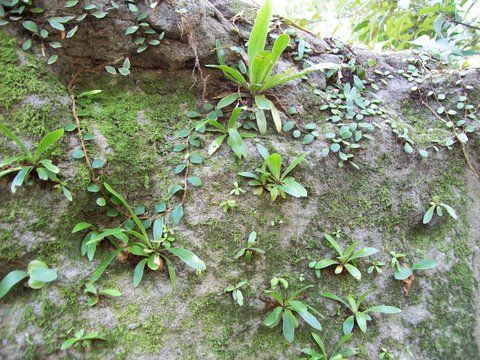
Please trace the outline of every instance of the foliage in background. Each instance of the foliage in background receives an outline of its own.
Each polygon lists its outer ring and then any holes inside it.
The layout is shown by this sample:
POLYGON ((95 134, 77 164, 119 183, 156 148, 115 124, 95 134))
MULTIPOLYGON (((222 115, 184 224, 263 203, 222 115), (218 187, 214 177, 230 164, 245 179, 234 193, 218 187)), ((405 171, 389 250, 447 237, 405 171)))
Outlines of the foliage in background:
POLYGON ((338 36, 344 41, 350 42, 356 40, 371 47, 400 50, 419 47, 429 50, 451 53, 457 55, 469 55, 479 50, 480 27, 479 22, 480 13, 477 0, 422 0, 418 1, 402 0, 398 1, 384 0, 350 0, 328 1, 305 0, 298 2, 279 2, 277 9, 281 15, 322 36, 338 36))

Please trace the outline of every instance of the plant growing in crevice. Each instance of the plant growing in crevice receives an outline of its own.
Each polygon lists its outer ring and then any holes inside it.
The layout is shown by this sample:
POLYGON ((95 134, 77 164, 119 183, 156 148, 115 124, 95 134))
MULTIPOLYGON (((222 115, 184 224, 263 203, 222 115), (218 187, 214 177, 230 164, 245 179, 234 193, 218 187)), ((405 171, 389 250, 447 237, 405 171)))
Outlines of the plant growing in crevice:
POLYGON ((245 262, 250 263, 252 262, 256 254, 264 254, 265 252, 264 250, 255 246, 257 244, 256 239, 258 234, 254 231, 252 231, 249 235, 246 246, 241 249, 236 253, 235 258, 236 259, 238 259, 242 257, 244 258, 245 262))
POLYGON ((411 267, 404 264, 402 266, 400 259, 405 258, 406 255, 402 253, 398 253, 391 251, 390 254, 392 256, 391 263, 391 267, 395 269, 394 278, 403 282, 404 286, 403 288, 405 295, 408 295, 411 286, 415 278, 413 271, 424 270, 429 270, 435 268, 437 265, 437 261, 430 259, 423 259, 414 263, 411 267))
POLYGON ((343 322, 343 330, 344 334, 350 334, 352 331, 356 322, 362 332, 366 332, 367 328, 367 322, 372 320, 369 314, 372 313, 397 314, 402 310, 394 306, 378 305, 369 307, 360 311, 361 305, 368 293, 368 292, 362 294, 356 300, 353 296, 349 295, 344 299, 330 292, 323 292, 321 296, 337 301, 344 305, 352 314, 343 322))
POLYGON ((237 174, 250 179, 248 184, 256 187, 254 194, 261 195, 266 189, 270 194, 272 202, 277 199, 278 195, 284 199, 286 199, 286 194, 299 198, 300 197, 307 197, 307 190, 292 177, 286 176, 305 159, 306 153, 303 154, 294 159, 292 163, 282 172, 283 161, 281 155, 276 153, 270 155, 266 148, 259 144, 257 144, 257 148, 264 160, 260 168, 255 169, 256 173, 248 172, 240 172, 237 174))
POLYGON ((231 200, 227 200, 220 203, 219 205, 223 210, 224 213, 226 213, 229 211, 234 211, 232 210, 238 207, 236 200, 230 199, 231 200))
POLYGON ((288 287, 288 283, 284 278, 278 279, 277 277, 276 282, 273 278, 271 281, 272 288, 264 291, 269 296, 268 303, 276 307, 267 316, 264 321, 264 325, 274 328, 282 322, 282 331, 283 335, 288 342, 293 342, 295 333, 295 329, 299 326, 298 320, 294 313, 298 314, 303 320, 316 330, 322 330, 321 325, 315 316, 310 311, 318 314, 318 312, 310 306, 298 300, 297 297, 303 292, 312 286, 312 285, 304 287, 289 294, 287 291, 288 287))
POLYGON ((213 132, 219 132, 221 135, 215 138, 210 144, 208 148, 208 154, 213 155, 227 138, 227 145, 230 146, 238 158, 246 158, 248 150, 243 138, 250 138, 256 136, 253 134, 238 131, 239 124, 237 122, 239 115, 246 108, 242 107, 236 107, 232 112, 226 127, 215 119, 207 119, 206 124, 213 126, 213 132))
POLYGON ((84 293, 88 295, 87 305, 91 307, 97 304, 101 297, 117 297, 121 296, 121 294, 119 290, 111 288, 103 289, 97 289, 94 285, 93 283, 87 283, 85 284, 84 293))
MULTIPOLYGON (((142 279, 144 272, 146 266, 153 271, 160 271, 166 266, 172 286, 175 286, 176 276, 174 267, 167 254, 172 254, 176 256, 186 264, 195 270, 202 271, 206 268, 205 264, 192 252, 183 248, 173 246, 172 243, 175 239, 166 225, 163 217, 157 217, 153 224, 152 236, 149 236, 145 227, 133 210, 122 196, 111 187, 108 183, 104 183, 104 187, 111 195, 111 201, 124 207, 132 221, 128 226, 92 231, 90 237, 86 240, 85 245, 88 255, 88 247, 98 243, 107 238, 110 244, 116 249, 105 257, 92 276, 90 282, 93 283, 98 280, 105 270, 108 265, 121 253, 124 255, 131 255, 142 258, 137 264, 134 271, 133 283, 135 287, 139 285, 142 279), (133 236, 136 241, 130 241, 128 236, 133 236)), ((81 222, 72 230, 75 232, 93 228, 93 225, 85 222, 81 222)))
POLYGON ((55 148, 54 146, 58 143, 63 136, 65 130, 59 129, 55 130, 45 135, 38 145, 34 152, 30 151, 24 143, 12 132, 5 126, 0 123, 0 133, 15 143, 20 149, 23 154, 3 159, 0 163, 0 178, 9 174, 16 173, 10 187, 13 194, 15 193, 18 187, 22 186, 29 174, 34 170, 37 174, 38 178, 44 181, 51 181, 56 183, 55 188, 59 189, 69 201, 72 201, 72 195, 66 186, 65 181, 60 180, 57 176, 61 170, 54 165, 51 159, 49 158, 55 148))
POLYGON ((220 69, 226 78, 247 91, 254 100, 256 107, 254 111, 259 131, 263 134, 266 133, 267 124, 265 114, 265 110, 270 111, 277 131, 280 132, 282 127, 279 112, 272 101, 269 100, 264 94, 267 90, 304 76, 313 71, 332 67, 334 64, 317 64, 297 72, 295 67, 290 68, 277 74, 273 74, 273 70, 280 57, 290 43, 290 36, 284 33, 278 36, 271 51, 265 49, 266 42, 269 30, 269 26, 272 14, 272 6, 270 0, 265 0, 264 4, 259 10, 252 30, 249 37, 247 54, 248 56, 248 62, 244 69, 240 68, 240 71, 230 66, 226 65, 223 51, 219 51, 221 45, 217 40, 217 52, 219 65, 206 65, 209 67, 220 69), (242 69, 247 75, 248 81, 242 73, 242 69))
POLYGON ((224 293, 230 292, 234 301, 236 301, 239 306, 243 306, 244 302, 244 297, 242 291, 240 290, 248 284, 248 282, 244 280, 240 282, 233 286, 229 286, 224 289, 224 293))
POLYGON ((11 290, 11 288, 23 280, 28 278, 27 286, 33 289, 38 289, 42 288, 47 284, 57 279, 57 273, 53 270, 49 268, 47 264, 39 260, 33 260, 28 263, 27 271, 17 270, 12 271, 5 276, 0 283, 0 300, 11 290))
POLYGON ((374 272, 372 271, 376 271, 379 274, 383 272, 382 267, 385 266, 385 263, 380 261, 371 260, 367 260, 367 264, 368 262, 370 265, 367 269, 367 273, 370 274, 374 272))
POLYGON ((237 181, 234 181, 233 184, 233 188, 230 192, 230 195, 234 195, 239 196, 241 194, 243 194, 247 191, 240 187, 237 181))
POLYGON ((321 353, 313 349, 309 348, 302 348, 302 353, 306 355, 306 358, 300 358, 303 360, 344 360, 355 355, 357 353, 355 349, 349 348, 343 348, 343 345, 350 340, 353 335, 352 333, 344 335, 339 341, 336 345, 331 352, 327 352, 326 347, 324 343, 320 337, 316 333, 311 333, 314 340, 320 349, 321 353))
POLYGON ((456 220, 457 220, 457 215, 454 209, 448 205, 442 202, 440 197, 438 196, 434 196, 433 195, 431 203, 430 201, 430 206, 424 215, 423 220, 423 224, 428 224, 431 220, 435 212, 439 217, 443 217, 443 209, 445 209, 449 215, 451 217, 456 220))
POLYGON ((346 269, 355 279, 360 280, 361 278, 361 273, 356 264, 356 260, 372 255, 378 252, 378 250, 374 248, 368 247, 355 251, 359 243, 358 241, 351 244, 344 250, 330 234, 325 234, 324 236, 326 240, 330 245, 338 254, 334 259, 328 258, 317 261, 313 261, 309 263, 309 267, 315 270, 317 277, 320 277, 320 270, 331 266, 335 265, 335 274, 341 274, 346 269))
MULTIPOLYGON (((66 350, 74 346, 78 348, 82 347, 85 348, 90 349, 94 341, 106 341, 105 337, 96 332, 85 333, 85 329, 81 329, 74 333, 73 337, 66 339, 61 345, 60 350, 66 350)), ((73 329, 68 332, 70 333, 73 329)))

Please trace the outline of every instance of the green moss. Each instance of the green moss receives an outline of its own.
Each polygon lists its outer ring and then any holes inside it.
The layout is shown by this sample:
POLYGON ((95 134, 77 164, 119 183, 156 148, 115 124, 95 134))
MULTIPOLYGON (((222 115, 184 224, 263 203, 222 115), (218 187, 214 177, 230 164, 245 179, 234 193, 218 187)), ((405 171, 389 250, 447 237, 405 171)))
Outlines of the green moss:
POLYGON ((40 96, 45 96, 52 99, 61 94, 64 87, 53 75, 46 72, 42 65, 41 65, 28 54, 25 57, 25 63, 19 67, 20 63, 15 45, 15 41, 11 38, 2 30, 0 30, 0 47, 2 50, 0 53, 0 109, 8 109, 25 98, 26 94, 36 94, 40 96))
POLYGON ((467 264, 461 262, 454 265, 450 271, 447 279, 438 282, 430 295, 435 301, 427 307, 431 315, 414 330, 412 339, 419 340, 421 348, 429 357, 439 359, 454 356, 460 358, 479 358, 479 354, 474 331, 476 324, 475 311, 475 280, 472 271, 467 264))

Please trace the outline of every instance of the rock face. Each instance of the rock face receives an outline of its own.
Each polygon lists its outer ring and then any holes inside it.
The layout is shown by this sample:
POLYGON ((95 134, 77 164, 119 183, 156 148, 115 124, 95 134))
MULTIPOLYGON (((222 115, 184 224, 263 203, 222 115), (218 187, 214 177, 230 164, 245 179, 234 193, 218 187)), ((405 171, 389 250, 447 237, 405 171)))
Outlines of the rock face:
MULTIPOLYGON (((36 258, 44 260, 60 274, 57 281, 38 291, 18 285, 1 302, 0 357, 11 359, 39 358, 166 359, 296 359, 302 348, 314 346, 308 325, 301 320, 293 345, 283 340, 280 327, 271 330, 262 324, 269 310, 263 293, 273 276, 287 277, 292 289, 314 284, 301 299, 321 312, 322 336, 330 349, 341 336, 342 324, 349 314, 319 294, 327 290, 343 297, 367 292, 366 305, 389 304, 403 309, 399 315, 374 315, 365 334, 356 329, 351 344, 359 350, 358 358, 377 359, 383 347, 399 359, 479 358, 480 321, 479 304, 480 183, 471 168, 479 172, 478 125, 472 117, 465 118, 474 128, 463 150, 432 97, 427 103, 433 112, 421 102, 432 87, 446 110, 456 109, 464 117, 459 103, 472 104, 477 114, 480 95, 480 70, 452 71, 414 54, 376 54, 313 38, 297 29, 297 35, 309 43, 312 50, 305 59, 313 63, 326 61, 350 64, 342 72, 342 83, 354 82, 354 75, 364 71, 369 86, 364 97, 376 106, 356 122, 372 124, 371 140, 363 139, 359 149, 350 149, 359 170, 347 164, 339 168, 339 158, 334 152, 323 158, 321 151, 331 143, 328 133, 339 133, 340 126, 331 121, 332 109, 321 106, 342 102, 329 87, 333 81, 320 72, 273 90, 285 108, 293 107, 298 111, 289 117, 301 125, 316 123, 317 138, 308 146, 288 133, 277 134, 269 123, 269 134, 248 139, 249 156, 240 162, 225 144, 211 157, 206 151, 213 138, 210 133, 199 134, 200 147, 194 149, 204 160, 190 170, 202 179, 202 187, 188 189, 182 221, 174 228, 176 242, 194 251, 207 264, 207 270, 198 276, 176 259, 177 287, 171 287, 166 272, 147 271, 140 286, 133 288, 132 278, 136 260, 114 261, 97 283, 99 288, 120 288, 122 297, 101 299, 95 307, 88 307, 83 287, 109 248, 102 245, 91 263, 80 251, 81 235, 70 233, 76 222, 87 221, 108 229, 126 218, 105 216, 105 209, 96 205, 97 194, 84 190, 91 180, 84 160, 74 160, 70 153, 81 145, 75 132, 68 133, 53 156, 75 197, 71 204, 49 184, 33 178, 13 195, 9 190, 11 177, 0 178, 0 278, 36 258), (261 144, 283 156, 287 164, 304 151, 307 159, 292 174, 308 190, 308 197, 271 202, 267 195, 257 196, 237 172, 254 170, 262 161, 254 145, 261 144), (334 255, 322 235, 341 229, 343 247, 357 240, 360 247, 372 246, 380 251, 371 258, 386 263, 381 274, 367 274, 368 262, 360 260, 361 282, 346 274, 335 275, 332 269, 324 270, 319 280, 307 264, 334 255), (406 254, 405 265, 427 257, 439 263, 435 269, 417 272, 408 296, 404 295, 402 283, 393 279, 389 251, 406 254), (95 345, 89 350, 60 351, 60 345, 71 329, 101 332, 109 340, 95 345), (433 195, 438 195, 459 214, 456 221, 445 215, 423 226, 422 218, 433 195), (258 246, 266 251, 250 265, 233 258, 253 229, 258 233, 258 246), (239 307, 223 289, 247 279, 244 307, 239 307), (412 155, 404 152, 405 139, 392 132, 395 127, 412 140, 412 155), (230 193, 235 180, 247 192, 237 196, 230 193), (237 206, 224 213, 220 203, 235 199, 237 206), (427 64, 423 83, 413 81, 427 64), (456 142, 446 148, 448 138, 456 142)), ((184 157, 171 149, 181 142, 177 134, 195 121, 185 115, 190 111, 206 112, 201 101, 202 83, 191 89, 194 54, 185 22, 188 17, 201 64, 215 62, 215 38, 228 47, 243 45, 250 24, 243 18, 233 24, 230 19, 243 10, 247 19, 252 19, 252 10, 245 5, 214 1, 189 1, 184 5, 164 0, 153 10, 148 10, 148 23, 158 32, 166 31, 164 41, 135 56, 137 46, 123 33, 136 23, 137 14, 132 14, 124 3, 101 19, 89 15, 74 37, 66 41, 55 69, 60 69, 61 78, 51 74, 40 57, 21 52, 5 32, 0 32, 0 119, 30 145, 36 143, 47 132, 73 122, 66 85, 80 66, 94 66, 130 55, 133 66, 129 77, 112 76, 105 73, 83 74, 76 79, 75 94, 94 89, 103 90, 91 100, 79 100, 82 128, 95 137, 88 145, 90 157, 107 160, 107 165, 96 173, 101 181, 108 181, 134 206, 146 206, 146 217, 153 216, 155 205, 169 200, 168 189, 184 180, 172 170, 184 157)), ((237 90, 215 72, 202 69, 209 78, 205 94, 212 105, 219 94, 237 90)), ((41 19, 78 12, 63 7, 63 1, 37 2, 47 10, 41 19)), ((14 145, 0 136, 0 161, 18 151, 14 145)), ((293 42, 280 67, 291 65, 297 44, 293 42)), ((26 34, 13 23, 7 29, 17 38, 26 34)), ((234 52, 227 54, 231 63, 239 61, 234 52)), ((108 9, 107 1, 101 1, 98 9, 108 9)))

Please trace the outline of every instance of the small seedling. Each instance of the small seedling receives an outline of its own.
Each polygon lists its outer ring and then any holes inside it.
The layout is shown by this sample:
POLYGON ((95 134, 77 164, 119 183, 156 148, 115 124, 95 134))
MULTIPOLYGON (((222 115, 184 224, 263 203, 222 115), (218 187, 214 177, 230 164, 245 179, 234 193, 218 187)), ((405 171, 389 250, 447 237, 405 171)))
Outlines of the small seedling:
POLYGON ((264 254, 265 252, 264 250, 256 247, 254 246, 258 243, 256 241, 257 235, 256 231, 252 231, 249 235, 246 247, 243 248, 238 251, 235 256, 235 259, 238 259, 244 256, 245 262, 250 263, 253 259, 256 254, 264 254))
POLYGON ((235 195, 239 196, 239 195, 244 193, 247 191, 240 187, 237 181, 236 180, 233 184, 234 188, 230 191, 230 195, 235 195))
POLYGON ((320 270, 336 264, 335 274, 341 274, 346 269, 355 279, 360 280, 362 275, 354 262, 358 259, 370 256, 378 252, 376 248, 367 247, 354 252, 359 243, 357 242, 352 243, 345 251, 342 248, 334 238, 329 234, 325 234, 324 237, 334 250, 337 252, 338 256, 334 259, 323 259, 319 261, 314 261, 309 263, 309 267, 315 270, 317 277, 320 277, 320 270))
POLYGON ((24 143, 12 132, 5 126, 0 124, 0 133, 15 143, 20 149, 22 153, 21 155, 8 158, 0 161, 0 178, 9 174, 16 173, 10 188, 14 194, 18 187, 22 186, 29 174, 34 170, 37 174, 39 179, 45 181, 49 180, 56 183, 55 187, 59 189, 69 201, 72 201, 72 196, 70 192, 66 187, 66 183, 58 178, 60 170, 52 161, 49 157, 54 149, 54 145, 63 137, 64 129, 57 129, 47 134, 39 143, 35 152, 30 151, 24 143))
POLYGON ((431 201, 430 204, 431 205, 424 215, 423 220, 423 224, 428 224, 431 220, 435 212, 439 217, 443 217, 443 209, 445 209, 450 216, 451 217, 456 220, 457 220, 457 215, 454 209, 448 205, 442 202, 441 203, 441 198, 438 196, 433 196, 431 201))
POLYGON ((288 282, 282 278, 273 278, 271 281, 272 289, 264 291, 272 298, 273 302, 276 306, 274 310, 269 313, 264 321, 264 325, 273 328, 277 326, 282 322, 282 329, 283 335, 288 342, 293 342, 295 333, 295 329, 299 326, 298 320, 294 314, 295 313, 301 316, 305 322, 306 322, 315 329, 320 330, 322 329, 321 325, 314 315, 310 311, 314 312, 318 314, 318 312, 310 306, 296 299, 299 295, 311 286, 304 287, 290 294, 287 294, 288 282))
POLYGON ((14 286, 24 279, 28 278, 27 286, 33 289, 39 289, 44 287, 48 283, 57 279, 57 274, 54 270, 50 269, 46 263, 38 260, 31 260, 27 267, 27 271, 17 270, 12 271, 5 276, 0 283, 0 299, 2 299, 11 289, 14 286))
POLYGON ((234 286, 229 286, 224 289, 224 293, 231 292, 232 296, 233 299, 237 302, 239 306, 243 306, 244 301, 244 297, 241 288, 247 285, 247 281, 242 281, 240 282, 234 286))
POLYGON ((219 206, 222 207, 223 211, 226 213, 230 210, 232 210, 237 207, 237 202, 234 200, 228 200, 220 203, 219 206))
POLYGON ((394 357, 392 353, 385 348, 382 347, 379 356, 380 359, 389 360, 394 360, 394 357))
POLYGON ((269 191, 272 201, 275 201, 279 195, 284 199, 286 199, 286 194, 299 198, 300 197, 307 197, 307 190, 292 177, 287 177, 288 174, 306 158, 306 152, 298 157, 282 172, 282 165, 283 163, 281 155, 276 153, 270 155, 267 149, 258 143, 257 148, 264 160, 260 168, 256 169, 256 173, 248 172, 241 172, 237 175, 251 179, 248 184, 256 187, 255 194, 262 195, 264 190, 269 191))
POLYGON ((383 262, 373 260, 369 260, 367 261, 370 265, 367 270, 368 275, 369 274, 373 273, 374 270, 379 274, 383 272, 382 267, 385 266, 385 263, 383 262))
POLYGON ((371 321, 371 317, 368 313, 373 313, 396 314, 402 311, 398 307, 382 305, 373 306, 361 311, 360 307, 368 292, 361 295, 356 299, 350 295, 347 296, 346 300, 330 292, 323 292, 321 296, 340 302, 352 313, 343 323, 343 330, 344 334, 349 334, 353 331, 355 321, 362 332, 366 332, 367 328, 367 321, 371 321))
POLYGON ((121 294, 119 290, 111 288, 98 290, 94 285, 93 283, 86 283, 85 286, 84 292, 88 295, 87 305, 89 306, 93 306, 97 304, 100 298, 100 297, 104 296, 113 297, 117 297, 121 296, 121 294))
POLYGON ((301 359, 308 360, 344 360, 349 358, 357 353, 355 349, 347 348, 342 348, 343 345, 350 340, 353 335, 352 333, 343 336, 332 351, 330 355, 327 353, 325 344, 317 334, 311 333, 314 340, 322 352, 320 353, 313 349, 309 348, 305 348, 300 351, 308 357, 301 359))
MULTIPOLYGON (((90 231, 90 235, 86 236, 82 245, 82 253, 85 245, 85 253, 90 254, 96 252, 91 248, 96 248, 101 241, 108 239, 110 244, 116 249, 105 257, 92 276, 90 282, 93 283, 98 280, 108 266, 120 253, 127 254, 142 258, 135 267, 133 279, 134 288, 138 286, 143 278, 144 270, 146 266, 154 271, 159 271, 163 269, 165 263, 172 286, 175 286, 176 276, 174 267, 167 254, 170 253, 176 256, 186 264, 197 271, 202 271, 206 269, 205 263, 192 252, 183 248, 173 246, 172 243, 175 239, 172 235, 172 231, 164 222, 164 217, 156 218, 153 224, 152 236, 149 236, 145 227, 138 217, 135 212, 121 195, 112 188, 108 183, 104 183, 105 189, 112 195, 111 202, 114 204, 122 205, 127 211, 133 221, 126 222, 124 226, 111 229, 105 229, 101 231, 90 231), (133 236, 136 240, 132 243, 129 239, 129 236, 133 236), (137 227, 138 231, 133 228, 137 227), (129 227, 126 223, 130 223, 129 227)), ((86 222, 80 222, 73 228, 72 233, 80 232, 87 229, 92 230, 94 226, 86 222)))
POLYGON ((80 330, 75 332, 73 337, 66 339, 61 345, 61 350, 66 350, 72 347, 72 346, 76 346, 77 348, 82 347, 90 349, 93 342, 96 341, 106 341, 106 338, 102 336, 97 332, 93 332, 85 334, 84 328, 80 330))
POLYGON ((405 287, 403 288, 405 295, 408 295, 411 286, 413 282, 415 277, 412 271, 419 270, 428 270, 433 268, 437 266, 436 260, 428 259, 424 259, 417 262, 413 264, 411 268, 406 265, 402 265, 399 260, 400 259, 405 257, 405 254, 400 253, 396 253, 392 251, 390 253, 392 257, 391 262, 391 267, 395 269, 394 278, 397 280, 403 281, 405 287))

